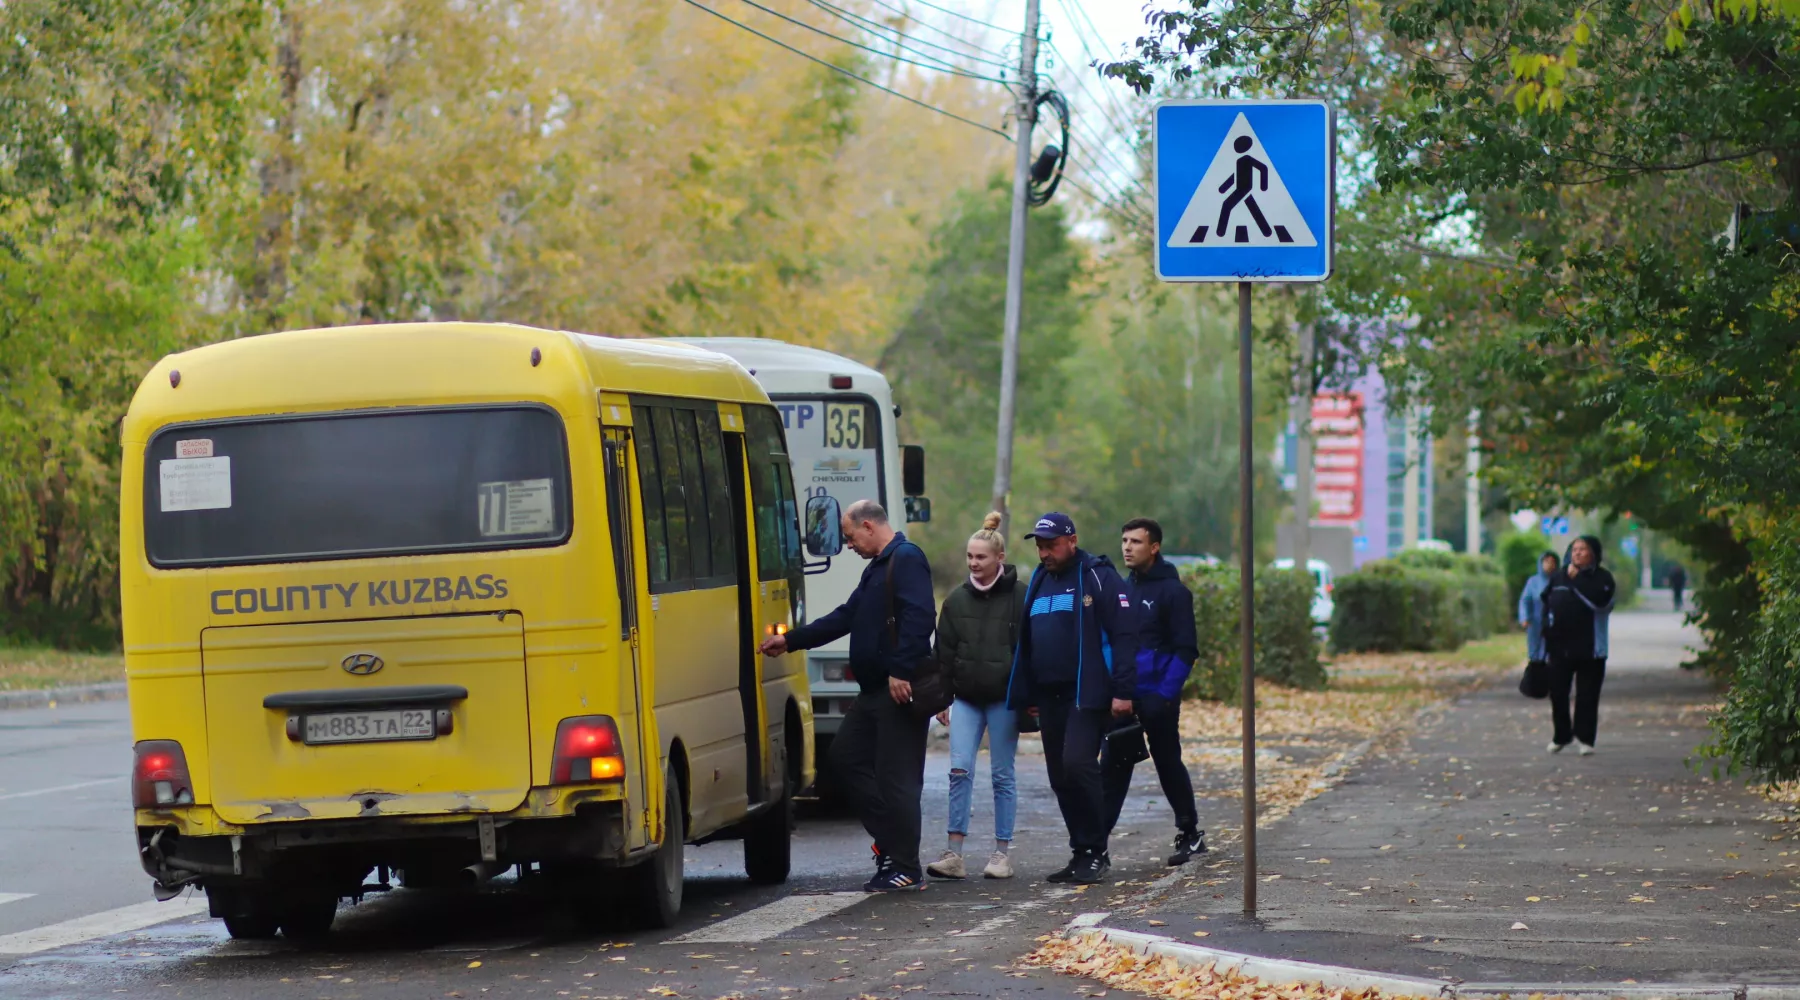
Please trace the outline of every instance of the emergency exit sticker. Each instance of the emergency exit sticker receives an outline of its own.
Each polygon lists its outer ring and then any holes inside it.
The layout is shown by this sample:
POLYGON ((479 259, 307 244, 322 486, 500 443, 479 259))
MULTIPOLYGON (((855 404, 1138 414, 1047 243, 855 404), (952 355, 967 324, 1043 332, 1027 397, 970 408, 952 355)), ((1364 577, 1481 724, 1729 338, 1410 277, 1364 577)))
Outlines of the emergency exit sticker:
POLYGON ((209 439, 188 439, 176 441, 176 457, 183 459, 214 457, 213 441, 209 439))
POLYGON ((554 495, 551 478, 515 481, 486 482, 478 484, 480 534, 485 537, 548 533, 554 529, 554 495))
POLYGON ((171 512, 231 508, 230 456, 161 460, 159 464, 160 484, 160 511, 171 512))

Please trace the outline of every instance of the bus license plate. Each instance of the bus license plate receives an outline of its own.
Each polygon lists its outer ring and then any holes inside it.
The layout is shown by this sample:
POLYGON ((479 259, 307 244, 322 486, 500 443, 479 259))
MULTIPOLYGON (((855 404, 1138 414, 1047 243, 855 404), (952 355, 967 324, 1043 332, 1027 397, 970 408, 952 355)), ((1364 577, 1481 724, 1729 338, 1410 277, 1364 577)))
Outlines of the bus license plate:
POLYGON ((415 709, 318 714, 306 716, 304 722, 304 741, 309 744, 433 739, 436 735, 433 713, 429 710, 415 709))

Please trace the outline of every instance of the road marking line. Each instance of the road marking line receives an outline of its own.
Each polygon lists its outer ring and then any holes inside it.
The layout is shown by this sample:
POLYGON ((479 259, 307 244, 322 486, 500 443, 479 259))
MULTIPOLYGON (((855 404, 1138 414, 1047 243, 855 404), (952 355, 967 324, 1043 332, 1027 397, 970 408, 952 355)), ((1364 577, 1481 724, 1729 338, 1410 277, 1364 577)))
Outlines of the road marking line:
POLYGON ((120 776, 111 778, 102 779, 28 791, 0 794, 0 801, 76 790, 106 784, 124 783, 124 779, 120 776))
POLYGON ((951 936, 962 937, 986 936, 1010 924, 1027 913, 1073 894, 1075 890, 1065 887, 1059 887, 1047 891, 1042 898, 1027 901, 1014 906, 1010 911, 988 919, 964 931, 953 932, 951 936))
POLYGON ((0 892, 0 904, 4 904, 29 898, 31 898, 36 894, 30 893, 14 893, 0 892))
POLYGON ((30 955, 140 929, 173 920, 208 913, 208 903, 203 894, 164 903, 148 901, 0 937, 0 955, 30 955))
POLYGON ((867 898, 872 894, 860 892, 838 892, 813 895, 791 895, 739 915, 671 939, 667 943, 675 944, 698 943, 751 943, 764 941, 845 909, 867 898))

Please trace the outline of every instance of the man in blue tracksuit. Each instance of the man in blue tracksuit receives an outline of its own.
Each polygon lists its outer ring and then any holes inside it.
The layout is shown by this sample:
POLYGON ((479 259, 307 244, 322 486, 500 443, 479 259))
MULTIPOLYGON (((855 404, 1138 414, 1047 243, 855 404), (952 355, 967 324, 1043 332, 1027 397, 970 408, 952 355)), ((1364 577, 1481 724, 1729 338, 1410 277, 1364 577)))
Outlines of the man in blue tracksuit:
POLYGON ((1040 560, 1025 593, 1026 613, 1008 684, 1008 708, 1038 707, 1047 772, 1068 829, 1072 856, 1067 866, 1047 876, 1048 882, 1101 882, 1109 869, 1108 832, 1099 762, 1101 745, 1115 718, 1131 715, 1136 683, 1137 620, 1124 583, 1105 558, 1080 550, 1074 522, 1066 514, 1050 513, 1040 518, 1026 538, 1036 541, 1040 560))
MULTIPOLYGON (((1178 724, 1181 694, 1198 655, 1192 596, 1173 565, 1161 557, 1162 528, 1151 518, 1134 518, 1121 527, 1122 556, 1130 572, 1128 584, 1131 601, 1138 614, 1139 634, 1135 707, 1164 795, 1173 810, 1178 831, 1167 864, 1172 867, 1187 863, 1193 855, 1205 852, 1204 830, 1200 830, 1190 775, 1184 762, 1178 724)), ((1116 824, 1127 795, 1135 762, 1125 755, 1104 754, 1102 764, 1109 830, 1116 824)))

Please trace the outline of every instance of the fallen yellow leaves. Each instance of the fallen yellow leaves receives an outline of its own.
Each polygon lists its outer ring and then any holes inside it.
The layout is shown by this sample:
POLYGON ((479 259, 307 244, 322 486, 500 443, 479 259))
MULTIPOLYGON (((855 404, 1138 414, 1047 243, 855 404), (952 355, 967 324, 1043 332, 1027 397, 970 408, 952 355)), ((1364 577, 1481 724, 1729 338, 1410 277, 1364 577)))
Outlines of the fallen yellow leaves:
POLYGON ((1095 933, 1071 939, 1056 938, 1046 942, 1024 960, 1029 965, 1047 968, 1063 974, 1097 980, 1113 988, 1126 989, 1174 1000, 1387 1000, 1394 996, 1376 990, 1352 991, 1329 988, 1319 984, 1294 983, 1277 986, 1208 965, 1196 967, 1184 965, 1169 957, 1149 955, 1107 942, 1095 933))

